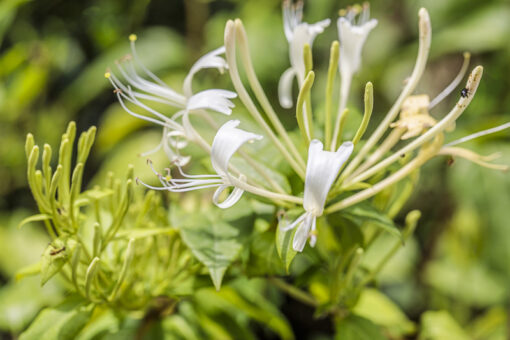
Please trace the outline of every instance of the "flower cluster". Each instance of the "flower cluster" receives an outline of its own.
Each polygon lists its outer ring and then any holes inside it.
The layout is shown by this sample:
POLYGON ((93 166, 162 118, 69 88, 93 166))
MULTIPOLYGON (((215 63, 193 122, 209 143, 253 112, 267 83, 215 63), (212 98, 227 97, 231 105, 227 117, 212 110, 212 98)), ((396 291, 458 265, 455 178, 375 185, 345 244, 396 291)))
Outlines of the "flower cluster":
POLYGON ((361 67, 362 51, 370 33, 377 26, 377 20, 370 18, 368 5, 356 5, 341 11, 337 21, 338 39, 331 44, 331 55, 326 82, 326 105, 322 113, 312 111, 312 90, 315 79, 311 49, 314 39, 330 25, 329 18, 311 25, 303 21, 303 3, 284 0, 283 5, 284 33, 289 44, 290 68, 283 73, 279 82, 278 93, 281 106, 285 108, 295 107, 297 121, 307 155, 303 155, 281 122, 258 80, 252 64, 245 30, 240 19, 226 23, 224 45, 200 58, 192 67, 185 79, 180 93, 170 88, 140 62, 135 47, 136 36, 130 36, 132 53, 117 63, 119 77, 109 70, 106 74, 121 105, 129 114, 164 127, 162 141, 155 151, 162 148, 177 171, 172 178, 171 171, 165 176, 153 169, 162 186, 156 187, 146 184, 149 188, 174 192, 182 192, 199 189, 217 188, 212 198, 213 203, 224 209, 232 206, 247 192, 289 209, 299 205, 303 210, 299 217, 283 229, 294 229, 293 249, 302 252, 308 239, 313 247, 317 239, 316 221, 320 216, 342 210, 370 198, 406 177, 434 156, 441 155, 459 156, 491 168, 506 169, 506 166, 489 163, 491 159, 462 148, 453 146, 456 142, 444 145, 445 133, 449 131, 474 97, 482 75, 482 66, 475 67, 469 75, 463 94, 451 110, 440 119, 433 118, 428 112, 459 86, 467 71, 469 55, 465 54, 461 71, 448 87, 432 100, 426 94, 414 94, 417 85, 424 72, 431 42, 431 27, 428 12, 422 8, 419 12, 419 45, 415 66, 400 95, 370 136, 364 139, 373 109, 373 87, 370 82, 365 86, 363 119, 352 140, 342 141, 343 130, 349 109, 348 100, 353 77, 361 67), (249 156, 239 149, 249 142, 255 142, 265 137, 280 154, 303 184, 302 193, 283 189, 267 172, 271 165, 249 156), (223 72, 227 69, 235 91, 214 88, 193 94, 192 85, 194 74, 205 68, 213 68, 223 72), (215 175, 191 175, 182 170, 192 159, 184 150, 189 143, 194 143, 208 153, 215 175), (244 124, 239 120, 230 120, 220 126, 215 114, 234 115, 232 99, 238 97, 260 129, 260 134, 238 128, 244 124), (208 141, 191 122, 190 115, 200 116, 204 122, 217 131, 213 141, 208 141), (230 163, 234 156, 242 157, 264 181, 248 176, 230 163), (336 117, 333 117, 333 84, 338 72, 341 79, 336 117), (176 110, 173 115, 165 115, 153 109, 150 102, 168 105, 176 110), (297 99, 293 101, 292 86, 295 77, 299 88, 297 99), (244 68, 248 85, 240 79, 240 65, 244 68), (408 142, 399 148, 401 140, 408 142), (324 122, 323 126, 317 126, 317 122, 324 122))

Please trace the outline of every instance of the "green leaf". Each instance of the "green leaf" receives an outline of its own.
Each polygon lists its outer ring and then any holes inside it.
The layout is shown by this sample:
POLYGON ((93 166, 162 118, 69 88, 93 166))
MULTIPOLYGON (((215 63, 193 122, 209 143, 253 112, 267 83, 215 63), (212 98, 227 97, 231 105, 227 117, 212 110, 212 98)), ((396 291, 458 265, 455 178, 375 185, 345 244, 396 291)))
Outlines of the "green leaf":
POLYGON ((47 214, 35 214, 37 215, 33 215, 24 219, 19 223, 18 228, 20 228, 24 225, 29 223, 34 222, 49 220, 51 219, 51 216, 47 214))
POLYGON ((284 265, 278 256, 274 238, 274 232, 271 230, 258 234, 256 234, 251 241, 250 246, 250 257, 246 267, 246 274, 249 276, 285 275, 284 265))
POLYGON ((359 225, 349 219, 344 218, 343 214, 335 213, 337 214, 326 215, 327 222, 341 247, 345 251, 354 247, 364 246, 364 238, 359 225))
POLYGON ((41 271, 41 262, 36 262, 36 263, 26 266, 17 271, 15 275, 15 281, 19 281, 28 276, 36 275, 40 273, 41 271))
POLYGON ((297 228, 285 231, 284 228, 290 223, 288 217, 283 217, 285 218, 281 218, 278 224, 276 232, 276 247, 278 254, 283 262, 284 263, 286 272, 288 273, 291 264, 293 260, 297 253, 298 252, 294 250, 292 245, 295 232, 296 232, 297 228))
POLYGON ((423 314, 421 320, 421 330, 419 336, 419 340, 467 340, 471 339, 447 311, 428 311, 423 314))
POLYGON ((41 311, 37 317, 27 330, 20 335, 20 340, 38 340, 43 339, 47 340, 60 339, 74 339, 87 323, 93 311, 93 305, 86 305, 82 299, 76 298, 70 298, 58 306, 53 308, 47 308, 41 311))
POLYGON ((251 209, 245 200, 241 200, 236 206, 221 212, 220 208, 213 207, 202 213, 186 213, 181 211, 176 213, 175 219, 176 225, 180 230, 183 241, 191 250, 194 256, 203 264, 208 268, 211 278, 216 289, 220 289, 222 280, 226 270, 231 263, 238 257, 243 245, 247 241, 253 227, 254 217, 251 209))
POLYGON ((358 302, 353 310, 358 315, 364 317, 381 326, 383 326, 388 329, 390 333, 395 335, 395 338, 399 338, 405 335, 409 335, 415 331, 415 326, 400 309, 397 305, 382 293, 375 289, 365 289, 362 293, 358 302))
POLYGON ((362 203, 346 209, 342 211, 342 215, 346 218, 361 226, 362 223, 369 222, 373 224, 373 225, 382 229, 397 237, 402 238, 401 232, 392 220, 384 214, 375 209, 374 207, 368 204, 362 203))
POLYGON ((76 244, 75 240, 68 240, 56 239, 50 243, 43 253, 41 261, 41 286, 45 284, 49 279, 59 272, 62 267, 66 264, 69 259, 76 244))
POLYGON ((32 277, 19 282, 11 282, 0 287, 0 330, 18 334, 27 327, 29 323, 33 320, 42 308, 52 303, 56 299, 60 299, 60 292, 55 285, 49 284, 42 288, 40 287, 38 278, 32 277))
POLYGON ((377 326, 369 320, 351 313, 350 315, 336 323, 336 329, 335 340, 386 340, 386 339, 381 332, 378 326, 377 326))

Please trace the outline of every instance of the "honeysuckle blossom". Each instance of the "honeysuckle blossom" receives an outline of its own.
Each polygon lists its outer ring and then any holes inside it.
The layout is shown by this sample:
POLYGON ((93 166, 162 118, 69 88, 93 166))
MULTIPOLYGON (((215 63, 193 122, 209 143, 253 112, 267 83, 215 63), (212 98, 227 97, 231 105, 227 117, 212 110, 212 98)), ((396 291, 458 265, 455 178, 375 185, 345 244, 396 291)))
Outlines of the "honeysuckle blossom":
POLYGON ((229 171, 229 164, 232 157, 241 146, 246 143, 262 139, 262 136, 237 128, 240 123, 240 120, 230 120, 221 126, 217 132, 212 144, 211 153, 211 164, 217 174, 203 175, 189 175, 184 173, 179 165, 177 167, 180 173, 183 178, 172 178, 169 176, 163 176, 155 171, 164 187, 155 187, 145 184, 144 185, 150 188, 158 190, 166 190, 174 192, 184 192, 193 190, 217 187, 212 199, 214 204, 223 209, 228 208, 235 204, 242 196, 244 190, 234 184, 238 181, 243 182, 247 179, 242 174, 236 180, 229 171), (235 187, 228 197, 220 202, 220 196, 228 187, 235 187))
POLYGON ((304 197, 304 205, 305 213, 300 216, 291 224, 284 229, 288 230, 297 227, 293 242, 293 249, 297 251, 301 252, 306 244, 306 240, 310 237, 310 245, 314 247, 316 240, 315 232, 316 228, 316 218, 323 214, 325 201, 332 185, 338 175, 339 171, 350 156, 353 150, 353 144, 350 142, 345 142, 340 146, 336 152, 324 151, 322 142, 318 140, 312 140, 309 147, 305 182, 304 197))
POLYGON ((195 111, 210 110, 227 115, 231 114, 234 104, 229 100, 238 96, 235 92, 219 89, 209 89, 193 94, 192 89, 193 76, 202 69, 215 68, 222 74, 228 67, 226 61, 219 55, 225 52, 225 48, 221 47, 210 52, 199 59, 191 68, 184 81, 181 94, 171 88, 155 75, 139 60, 135 46, 136 36, 131 34, 130 39, 132 53, 116 63, 120 73, 127 83, 127 86, 113 73, 109 71, 105 74, 112 84, 118 99, 123 108, 131 115, 162 126, 164 129, 161 143, 154 149, 144 153, 144 156, 163 148, 170 161, 177 165, 182 166, 189 162, 190 157, 181 155, 180 150, 187 146, 187 141, 195 137, 190 125, 188 115, 195 111), (141 100, 156 102, 168 105, 180 111, 169 117, 155 110, 141 100), (125 100, 143 110, 145 114, 137 113, 126 106, 125 100), (145 78, 139 75, 134 64, 145 73, 145 78), (182 123, 178 123, 178 118, 182 118, 182 123))
POLYGON ((354 6, 345 10, 345 16, 341 16, 337 21, 340 46, 340 55, 339 59, 340 67, 339 69, 342 77, 350 77, 358 71, 361 65, 361 55, 363 47, 370 31, 376 27, 378 21, 375 19, 369 19, 369 5, 365 4, 360 10, 360 6, 354 6))
POLYGON ((289 54, 291 67, 284 72, 280 79, 278 89, 280 103, 282 107, 289 108, 293 106, 292 93, 292 86, 294 77, 297 77, 300 87, 305 77, 305 68, 303 51, 306 44, 311 47, 316 36, 324 31, 324 30, 330 23, 329 19, 323 20, 313 24, 302 22, 302 18, 303 2, 298 2, 292 5, 291 1, 283 1, 283 10, 284 32, 289 44, 289 54))

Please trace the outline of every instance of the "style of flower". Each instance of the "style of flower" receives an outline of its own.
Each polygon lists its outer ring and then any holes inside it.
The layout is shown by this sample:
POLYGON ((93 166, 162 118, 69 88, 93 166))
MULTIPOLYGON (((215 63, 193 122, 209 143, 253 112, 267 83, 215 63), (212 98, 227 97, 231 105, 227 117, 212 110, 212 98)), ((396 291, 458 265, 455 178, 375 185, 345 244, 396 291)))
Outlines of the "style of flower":
POLYGON ((297 78, 299 86, 301 86, 305 78, 305 66, 303 52, 305 44, 311 47, 316 36, 324 31, 324 30, 330 23, 329 19, 323 20, 311 25, 302 21, 303 5, 302 1, 292 4, 291 1, 283 1, 283 13, 284 29, 285 35, 289 44, 289 54, 291 67, 284 72, 280 79, 278 89, 279 98, 281 106, 285 108, 289 108, 293 106, 292 93, 292 86, 294 77, 297 78))
POLYGON ((325 201, 332 185, 339 173, 343 165, 350 156, 353 150, 353 144, 350 142, 345 142, 340 146, 336 152, 324 151, 322 142, 318 140, 312 140, 309 147, 306 173, 303 206, 306 212, 300 216, 291 224, 284 228, 287 230, 297 227, 293 241, 293 249, 297 251, 301 252, 306 244, 306 240, 310 237, 310 244, 313 248, 316 242, 316 218, 323 214, 325 201))
POLYGON ((239 201, 244 191, 238 184, 245 182, 246 178, 243 174, 236 178, 229 172, 229 164, 232 157, 241 146, 246 143, 262 139, 262 136, 237 128, 240 123, 240 120, 230 120, 221 126, 214 137, 211 150, 211 164, 217 174, 203 175, 189 175, 184 173, 180 166, 176 166, 180 174, 184 178, 172 178, 168 176, 165 177, 153 170, 159 178, 163 186, 161 187, 155 187, 145 184, 144 185, 152 189, 161 190, 167 190, 173 192, 183 192, 214 187, 217 187, 212 199, 213 203, 217 206, 224 209, 230 207, 239 201), (221 195, 228 187, 235 187, 228 197, 220 202, 221 195))

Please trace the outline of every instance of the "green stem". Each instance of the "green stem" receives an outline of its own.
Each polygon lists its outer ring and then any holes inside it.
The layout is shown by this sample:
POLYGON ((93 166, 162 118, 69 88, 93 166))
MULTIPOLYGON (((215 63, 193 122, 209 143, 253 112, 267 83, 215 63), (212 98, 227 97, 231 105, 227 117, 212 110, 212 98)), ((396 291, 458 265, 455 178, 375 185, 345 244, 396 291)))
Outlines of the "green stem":
POLYGON ((313 307, 317 307, 320 305, 312 296, 293 286, 287 283, 281 279, 275 277, 271 277, 267 280, 271 283, 283 291, 297 300, 305 304, 309 305, 313 307))

